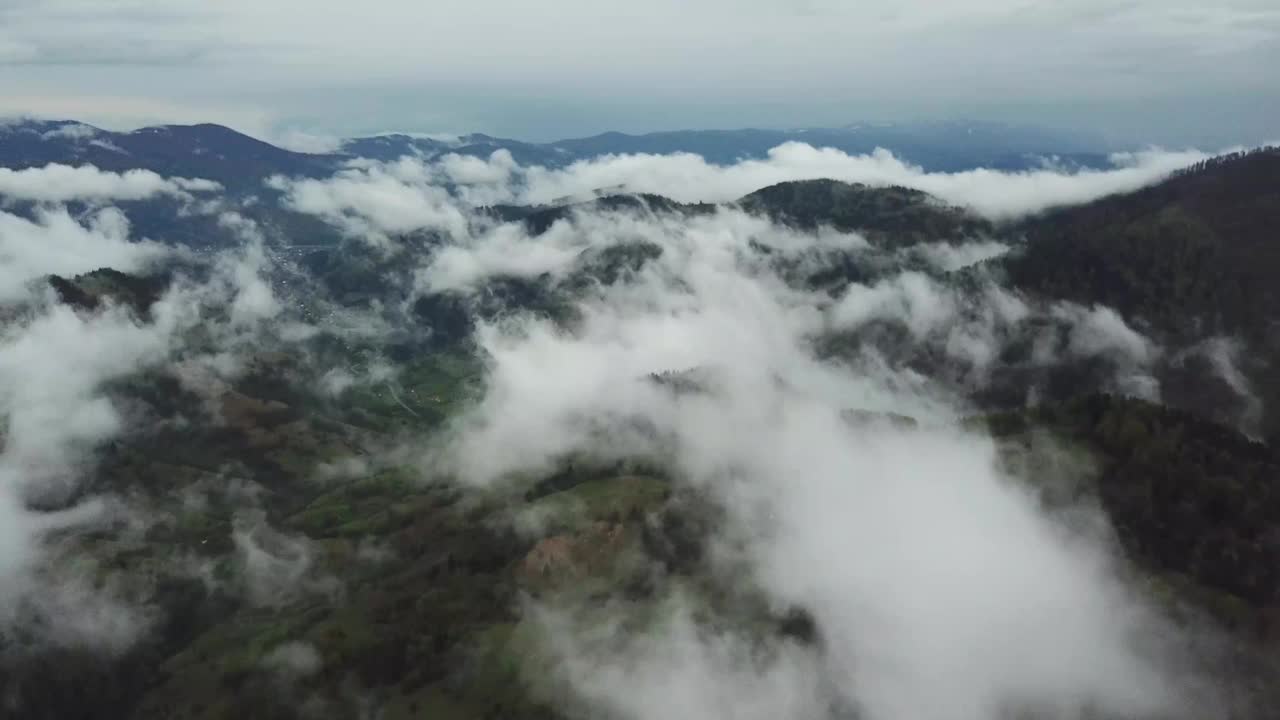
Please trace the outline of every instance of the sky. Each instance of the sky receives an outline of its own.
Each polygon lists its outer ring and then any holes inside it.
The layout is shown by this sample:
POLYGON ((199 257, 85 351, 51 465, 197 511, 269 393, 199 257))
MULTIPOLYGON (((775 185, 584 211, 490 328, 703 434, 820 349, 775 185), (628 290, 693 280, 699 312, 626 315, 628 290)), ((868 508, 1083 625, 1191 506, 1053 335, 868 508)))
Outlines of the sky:
POLYGON ((486 132, 536 141, 616 130, 631 132, 695 128, 838 126, 846 123, 968 119, 1015 122, 1100 132, 1117 141, 1208 146, 1259 142, 1280 136, 1280 61, 1280 4, 1273 0, 1226 0, 1210 4, 1185 0, 655 0, 641 3, 606 0, 431 0, 368 0, 358 3, 318 3, 299 0, 0 0, 0 115, 57 116, 120 129, 161 122, 218 122, 266 138, 291 131, 350 136, 383 131, 486 132))

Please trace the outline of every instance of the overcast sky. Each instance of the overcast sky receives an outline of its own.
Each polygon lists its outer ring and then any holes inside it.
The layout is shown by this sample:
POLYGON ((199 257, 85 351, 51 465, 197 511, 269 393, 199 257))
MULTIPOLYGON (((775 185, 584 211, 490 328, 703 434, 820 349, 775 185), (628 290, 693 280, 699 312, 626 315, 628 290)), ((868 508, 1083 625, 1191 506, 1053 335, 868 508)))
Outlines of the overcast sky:
POLYGON ((730 0, 368 0, 338 3, 310 0, 0 0, 0 115, 31 114, 74 118, 117 128, 157 122, 217 121, 259 135, 278 135, 287 129, 347 135, 395 129, 440 132, 482 131, 528 139, 547 139, 600 132, 717 127, 842 125, 850 122, 974 118, 1100 130, 1122 141, 1207 144, 1256 142, 1280 136, 1280 0, 730 0))

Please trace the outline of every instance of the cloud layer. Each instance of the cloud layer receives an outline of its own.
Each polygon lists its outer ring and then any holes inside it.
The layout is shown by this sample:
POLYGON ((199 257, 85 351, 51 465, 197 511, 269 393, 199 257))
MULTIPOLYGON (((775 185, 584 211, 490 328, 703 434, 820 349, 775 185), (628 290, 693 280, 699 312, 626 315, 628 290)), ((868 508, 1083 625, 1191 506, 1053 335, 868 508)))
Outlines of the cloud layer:
POLYGON ((170 253, 169 249, 150 241, 132 241, 129 237, 129 226, 126 216, 116 208, 105 208, 90 216, 86 224, 72 218, 65 208, 36 210, 34 220, 0 211, 0 256, 8 260, 0 269, 0 301, 11 301, 19 299, 28 293, 28 283, 51 274, 70 276, 106 267, 128 272, 141 269, 149 263, 170 253))
POLYGON ((181 253, 154 243, 130 243, 124 214, 111 206, 97 211, 84 226, 72 219, 63 206, 38 209, 35 222, 0 213, 0 251, 16 260, 0 278, 0 512, 0 638, 8 635, 13 623, 21 621, 30 635, 42 627, 51 642, 125 650, 147 623, 141 608, 119 604, 101 582, 90 582, 78 568, 56 554, 69 536, 57 532, 120 522, 119 507, 105 499, 81 496, 93 479, 101 445, 140 430, 109 391, 111 384, 165 367, 183 352, 185 366, 234 376, 237 356, 266 321, 280 312, 279 302, 262 274, 269 263, 251 222, 239 219, 245 245, 229 247, 216 257, 200 281, 180 276, 141 318, 137 311, 108 298, 98 309, 74 308, 60 302, 51 288, 38 280, 49 272, 71 274, 104 267, 127 271, 181 253), (197 325, 212 347, 192 353, 187 337, 197 325))
POLYGON ((923 190, 950 204, 966 207, 995 220, 1015 218, 1057 206, 1083 203, 1110 194, 1136 190, 1209 156, 1196 151, 1170 152, 1155 150, 1115 157, 1115 169, 1068 171, 1052 168, 1020 172, 1006 172, 983 169, 956 173, 931 173, 906 163, 884 149, 868 155, 850 155, 838 150, 788 142, 771 150, 767 158, 718 167, 692 154, 607 156, 578 162, 564 169, 519 166, 504 149, 485 159, 449 155, 432 164, 406 157, 392 164, 366 164, 326 181, 275 179, 274 186, 287 190, 293 208, 326 217, 358 233, 372 227, 389 233, 434 226, 456 232, 461 220, 440 190, 442 183, 456 186, 459 199, 470 205, 539 204, 588 199, 602 192, 654 193, 684 202, 730 202, 761 188, 780 182, 824 178, 877 186, 903 186, 923 190))
MULTIPOLYGON (((557 170, 519 166, 508 156, 354 163, 330 179, 271 178, 284 206, 323 219, 372 247, 351 243, 344 260, 382 262, 378 282, 408 281, 407 300, 445 296, 468 308, 498 280, 532 280, 572 310, 571 320, 519 306, 478 320, 473 338, 485 363, 484 394, 440 435, 427 438, 432 470, 479 488, 553 469, 567 456, 656 461, 679 486, 707 497, 727 518, 712 542, 715 561, 773 608, 801 607, 814 618, 820 641, 809 647, 783 642, 759 653, 745 632, 704 627, 675 583, 661 588, 674 611, 650 633, 600 645, 569 608, 536 609, 575 701, 625 717, 836 717, 853 707, 869 720, 981 720, 1026 711, 1067 718, 1094 711, 1137 717, 1190 715, 1201 708, 1194 683, 1175 672, 1181 637, 1128 583, 1101 520, 1081 526, 1044 510, 1024 479, 1005 470, 995 440, 961 422, 976 410, 968 397, 1017 342, 1033 346, 1024 364, 1037 367, 1081 357, 1107 365, 1120 391, 1157 398, 1149 370, 1163 351, 1112 310, 1020 296, 978 270, 962 288, 938 275, 1006 251, 990 238, 886 251, 855 233, 785 228, 731 206, 696 215, 579 209, 540 233, 475 212, 478 205, 591 197, 599 191, 658 192, 685 201, 730 201, 771 182, 813 178, 916 187, 1000 221, 1143 186, 1203 156, 1155 151, 1119 159, 1110 171, 925 173, 885 152, 859 156, 788 143, 761 160, 720 167, 688 155, 607 157, 557 170), (869 275, 817 289, 803 281, 807 274, 863 259, 869 275), (641 258, 603 279, 612 250, 641 258), (957 379, 921 371, 922 359, 960 370, 957 379), (426 241, 400 243, 398 236, 421 231, 426 241)), ((282 269, 258 224, 230 211, 218 217, 242 242, 209 258, 199 279, 180 277, 144 320, 120 307, 73 311, 30 282, 49 272, 70 274, 102 265, 137 270, 171 251, 131 240, 123 212, 106 206, 76 219, 58 202, 123 200, 217 191, 209 182, 52 167, 2 176, 16 197, 40 203, 31 220, 0 213, 0 253, 18 259, 0 279, 6 321, 0 340, 0 616, 41 591, 37 574, 49 531, 96 518, 103 506, 85 501, 60 514, 31 510, 33 495, 73 497, 91 471, 94 449, 127 430, 104 386, 181 357, 184 380, 218 386, 259 343, 310 337, 268 275, 282 269)), ((229 536, 250 603, 266 608, 332 589, 311 546, 250 514, 238 516, 229 536)), ((286 676, 305 676, 324 667, 312 648, 290 645, 262 662, 286 676)), ((356 380, 356 372, 338 366, 325 376, 335 397, 356 380)), ((351 323, 377 335, 377 307, 351 323)), ((1225 346, 1212 351, 1230 382, 1232 353, 1225 346)), ((369 379, 390 376, 370 364, 369 379)))
POLYGON ((140 200, 162 195, 190 198, 192 193, 205 193, 220 190, 220 184, 208 180, 183 178, 166 178, 149 170, 136 169, 120 173, 102 171, 91 165, 72 166, 60 164, 50 164, 45 166, 18 170, 0 167, 0 197, 11 199, 51 203, 64 203, 72 201, 96 202, 110 200, 140 200))
MULTIPOLYGON (((896 274, 875 285, 851 285, 839 299, 789 286, 766 264, 750 262, 751 220, 729 211, 674 228, 624 217, 580 219, 596 243, 618 236, 657 243, 664 252, 629 282, 601 288, 578 303, 579 318, 569 330, 537 317, 482 325, 477 338, 490 361, 486 395, 442 446, 442 457, 463 479, 484 483, 553 466, 563 456, 644 457, 666 463, 675 477, 715 499, 729 516, 722 551, 743 583, 750 577, 776 607, 800 606, 814 615, 822 640, 820 656, 784 647, 771 656, 751 653, 746 637, 702 628, 680 614, 645 637, 595 643, 591 620, 580 626, 552 611, 547 628, 568 682, 590 706, 637 719, 705 714, 715 717, 828 716, 837 708, 859 708, 871 720, 903 717, 980 720, 1020 711, 1072 714, 1086 709, 1142 717, 1190 708, 1182 681, 1164 666, 1177 652, 1159 643, 1170 631, 1120 579, 1106 537, 1047 517, 1026 486, 1002 472, 992 440, 958 426, 967 404, 941 384, 884 361, 874 344, 835 360, 818 357, 813 340, 826 333, 878 321, 901 323, 920 343, 971 316, 996 328, 1025 322, 1032 310, 996 289, 966 300, 917 273, 896 274), (916 419, 915 430, 884 423, 850 423, 848 412, 902 414, 916 419), (673 391, 650 376, 686 372, 696 391, 673 391)), ((1148 346, 1107 311, 1078 309, 1067 352, 1119 352, 1146 360, 1148 346)), ((755 227, 753 231, 786 247, 788 230, 755 227)), ((993 356, 1001 341, 994 334, 984 341, 993 356)))

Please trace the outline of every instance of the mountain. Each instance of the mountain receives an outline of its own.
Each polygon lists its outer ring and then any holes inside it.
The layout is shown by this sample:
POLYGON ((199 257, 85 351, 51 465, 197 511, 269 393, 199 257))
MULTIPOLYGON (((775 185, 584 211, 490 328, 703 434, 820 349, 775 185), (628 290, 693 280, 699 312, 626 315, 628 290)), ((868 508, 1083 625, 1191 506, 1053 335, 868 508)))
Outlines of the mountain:
POLYGON ((43 166, 52 163, 95 166, 102 170, 120 172, 139 168, 151 170, 162 175, 215 180, 233 191, 256 191, 263 177, 275 174, 317 176, 330 174, 339 160, 336 156, 310 155, 288 151, 219 125, 210 124, 145 127, 131 132, 111 132, 73 121, 25 121, 0 125, 0 166, 15 169, 43 166))
MULTIPOLYGON (((1175 346, 1214 336, 1243 342, 1248 350, 1240 354, 1245 378, 1266 408, 1277 408, 1280 401, 1280 324, 1280 289, 1275 281, 1280 271, 1280 148, 1265 149, 1218 158, 1190 168, 1162 183, 1128 194, 1108 197, 1086 205, 1057 210, 1024 225, 1026 247, 1003 262, 1014 284, 1029 291, 1084 303, 1105 304, 1144 325, 1165 342, 1175 346)), ((1261 431, 1274 437, 1280 430, 1280 415, 1269 409, 1261 431)))
MULTIPOLYGON (((1280 274, 1280 246, 1274 229, 1280 226, 1280 150, 1268 148, 1216 158, 1192 167, 1150 187, 1052 211, 1014 224, 995 225, 958 208, 949 208, 922 192, 899 188, 871 188, 830 181, 788 182, 744 196, 739 205, 797 227, 825 226, 862 232, 879 244, 899 245, 995 238, 1014 250, 989 264, 1031 297, 1113 308, 1128 321, 1148 334, 1166 350, 1156 372, 1166 402, 1230 424, 1246 413, 1240 394, 1254 397, 1263 409, 1262 416, 1246 423, 1252 431, 1274 439, 1280 427, 1280 381, 1275 358, 1280 357, 1280 294, 1273 279, 1280 274), (1221 375, 1224 362, 1239 373, 1234 388, 1209 379, 1221 375)), ((1063 400, 1085 376, 1067 374, 1057 379, 1043 378, 1063 400)), ((1021 403, 1026 377, 1013 380, 1007 402, 1021 403)), ((1070 371, 1088 375, 1082 365, 1070 371)), ((1065 364, 1054 372, 1067 373, 1065 364)))
POLYGON ((1264 148, 1253 152, 1218 158, 1183 171, 1167 181, 1142 190, 1052 212, 1026 225, 1027 251, 1008 264, 1015 281, 1028 289, 1109 305, 1173 333, 1241 333, 1252 339, 1262 339, 1273 333, 1272 323, 1280 316, 1280 289, 1273 280, 1280 268, 1280 249, 1275 229, 1280 226, 1280 148, 1264 148))
POLYGON ((758 190, 740 199, 737 203, 746 210, 764 213, 776 221, 807 229, 823 225, 850 232, 861 232, 878 243, 905 246, 923 242, 993 236, 996 230, 991 223, 962 208, 949 207, 922 191, 900 187, 876 188, 827 180, 812 180, 781 183, 758 190))
POLYGON ((511 152, 517 162, 555 167, 607 155, 693 153, 714 164, 730 164, 745 159, 763 159, 773 147, 792 141, 836 149, 851 154, 868 154, 881 147, 891 150, 899 157, 931 171, 948 172, 984 167, 1006 170, 1019 170, 1038 167, 1050 156, 1063 166, 1108 167, 1108 146, 1100 139, 1069 133, 991 123, 936 123, 899 125, 859 125, 842 128, 706 130, 658 132, 635 135, 611 131, 594 136, 541 143, 531 143, 482 135, 466 135, 449 142, 400 134, 358 138, 345 142, 342 151, 389 161, 403 155, 433 157, 449 152, 484 157, 501 148, 511 152))
POLYGON ((634 135, 613 132, 586 138, 559 141, 551 144, 579 157, 615 153, 641 153, 664 154, 686 152, 701 155, 710 162, 728 164, 747 158, 764 158, 770 149, 786 142, 803 142, 819 147, 831 147, 850 154, 868 154, 879 148, 892 149, 899 157, 932 171, 949 172, 980 167, 999 169, 1021 169, 1038 166, 1040 157, 1057 156, 1070 165, 1095 166, 1106 164, 1105 145, 1100 139, 1003 124, 955 122, 951 123, 856 125, 840 128, 809 128, 789 130, 746 129, 740 130, 662 132, 634 135))
POLYGON ((74 121, 23 120, 0 123, 0 166, 16 169, 54 164, 90 164, 112 172, 144 167, 160 174, 213 179, 236 191, 251 191, 259 179, 276 174, 311 177, 326 175, 354 156, 389 162, 404 156, 432 159, 449 153, 486 158, 496 150, 507 150, 518 164, 557 167, 606 155, 692 153, 718 165, 766 157, 769 150, 787 142, 801 142, 861 155, 886 147, 905 160, 931 171, 949 172, 983 167, 1006 170, 1034 169, 1051 156, 1061 166, 1108 167, 1107 147, 1101 140, 1022 127, 977 123, 949 123, 914 125, 876 125, 788 130, 708 130, 661 132, 636 135, 610 132, 590 137, 534 143, 476 133, 447 138, 393 133, 347 139, 336 154, 311 154, 288 151, 216 124, 150 126, 129 132, 108 131, 74 121))
MULTIPOLYGON (((774 695, 822 720, 864 717, 867 681, 902 705, 940 683, 944 708, 989 706, 1025 718, 1270 718, 1280 698, 1280 536, 1274 342, 1278 171, 1275 150, 1216 159, 1144 189, 1019 220, 995 222, 917 190, 815 179, 768 184, 721 205, 602 190, 586 201, 478 207, 407 184, 325 184, 348 192, 340 212, 288 210, 261 178, 277 173, 326 181, 354 152, 376 159, 509 148, 529 159, 701 147, 722 160, 775 141, 771 131, 621 136, 517 146, 490 136, 363 138, 332 155, 294 154, 212 125, 111 134, 70 123, 28 123, 0 128, 0 150, 20 168, 115 153, 116 167, 219 180, 216 198, 259 232, 216 235, 217 218, 191 219, 175 199, 114 203, 131 224, 172 247, 128 269, 42 270, 48 257, 19 224, 4 252, 39 274, 0 303, 0 645, 0 715, 38 719, 544 718, 631 717, 674 695, 671 715, 748 715, 774 695), (406 231, 365 231, 390 199, 393 217, 438 200, 441 212, 406 231), (1129 687, 1148 672, 1179 701, 1147 711, 1129 687), (888 657, 889 677, 847 661, 888 657)), ((980 128, 947 125, 928 132, 879 127, 828 131, 853 138, 977 136, 973 155, 1038 148, 1045 138, 980 128)), ((98 207, 91 201, 66 202, 76 225, 98 207)), ((53 203, 5 204, 4 212, 40 213, 53 203)))
MULTIPOLYGON (((56 164, 75 167, 92 166, 101 171, 123 173, 141 168, 163 176, 211 180, 220 184, 226 196, 241 214, 269 227, 278 227, 291 236, 309 238, 311 243, 329 243, 337 239, 333 229, 313 217, 293 212, 279 205, 279 194, 263 183, 269 176, 328 177, 347 158, 334 155, 311 155, 287 151, 217 124, 150 126, 130 132, 111 132, 73 121, 25 121, 0 124, 0 167, 20 170, 56 164)), ((198 248, 232 243, 232 230, 220 222, 216 213, 188 213, 182 200, 162 195, 138 200, 120 200, 117 204, 125 209, 135 235, 198 248)), ((31 217, 38 203, 8 200, 6 209, 31 217)), ((78 213, 87 209, 83 203, 71 202, 69 206, 78 213)))
POLYGON ((451 153, 467 156, 487 157, 497 150, 506 150, 518 164, 558 167, 589 156, 573 154, 553 144, 537 144, 479 134, 469 134, 447 139, 442 139, 394 133, 383 135, 353 138, 343 142, 341 149, 344 154, 390 162, 405 156, 430 159, 451 153))

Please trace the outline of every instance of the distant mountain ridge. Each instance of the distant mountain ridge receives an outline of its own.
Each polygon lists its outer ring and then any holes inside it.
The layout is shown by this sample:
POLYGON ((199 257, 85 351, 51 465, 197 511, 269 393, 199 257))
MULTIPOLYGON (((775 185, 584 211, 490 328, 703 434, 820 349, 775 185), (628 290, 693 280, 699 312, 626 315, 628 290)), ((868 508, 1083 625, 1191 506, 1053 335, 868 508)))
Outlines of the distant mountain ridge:
POLYGON ((518 163, 553 166, 613 154, 697 154, 714 164, 729 164, 745 159, 763 159, 771 149, 787 142, 803 142, 819 147, 831 147, 850 154, 866 154, 883 147, 908 161, 932 171, 957 171, 983 167, 1013 171, 1038 166, 1043 158, 1051 155, 1062 165, 1084 167, 1107 166, 1108 145, 1099 138, 996 123, 933 123, 901 125, 856 125, 839 128, 688 130, 632 134, 613 131, 587 137, 534 143, 476 134, 461 136, 453 143, 436 138, 396 134, 357 138, 346 141, 341 151, 388 161, 407 154, 429 157, 450 152, 484 156, 498 149, 507 149, 518 163))
POLYGON ((337 152, 319 154, 290 151, 223 126, 211 124, 153 126, 126 132, 110 131, 72 120, 20 120, 0 122, 0 166, 18 169, 52 164, 91 164, 105 170, 119 171, 142 167, 162 174, 212 178, 234 191, 257 185, 260 178, 274 174, 311 177, 329 174, 355 156, 387 162, 406 156, 430 159, 451 153, 482 158, 504 149, 520 164, 556 167, 613 154, 654 154, 693 153, 716 165, 766 157, 769 150, 787 142, 801 142, 863 155, 882 147, 929 171, 959 171, 981 167, 1016 171, 1040 166, 1047 157, 1066 167, 1108 167, 1108 147, 1100 140, 1043 130, 996 124, 861 125, 842 128, 705 130, 670 131, 633 135, 615 132, 543 143, 534 143, 476 133, 450 138, 399 133, 346 139, 337 152))
POLYGON ((71 165, 92 165, 106 171, 119 172, 141 168, 169 176, 198 177, 217 181, 233 192, 260 188, 261 178, 274 174, 317 176, 328 175, 344 158, 336 155, 311 155, 283 149, 223 126, 212 124, 155 126, 128 132, 112 132, 74 121, 22 121, 0 125, 0 167, 20 169, 57 163, 71 165))

